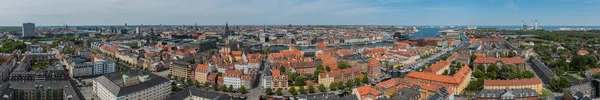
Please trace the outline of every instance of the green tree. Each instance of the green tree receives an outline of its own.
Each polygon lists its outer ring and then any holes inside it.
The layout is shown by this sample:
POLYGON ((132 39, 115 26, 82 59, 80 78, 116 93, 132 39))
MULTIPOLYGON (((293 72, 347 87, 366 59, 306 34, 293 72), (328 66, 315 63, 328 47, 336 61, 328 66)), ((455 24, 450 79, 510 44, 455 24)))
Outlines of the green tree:
POLYGON ((471 55, 470 60, 470 62, 472 62, 478 57, 475 55, 471 55))
POLYGON ((445 72, 442 73, 442 75, 448 75, 449 73, 449 71, 447 69, 443 71, 445 72))
POLYGON ((483 89, 484 80, 480 79, 477 79, 477 80, 469 82, 468 86, 465 88, 467 91, 473 91, 471 92, 479 91, 483 89))
POLYGON ((337 87, 337 84, 335 83, 330 83, 329 87, 331 91, 333 91, 337 89, 336 85, 337 87))
POLYGON ((517 55, 517 53, 515 52, 510 52, 508 56, 509 57, 516 57, 517 55))
POLYGON ((194 87, 195 86, 199 87, 200 85, 199 81, 195 81, 194 83, 194 87))
POLYGON ((499 70, 500 72, 500 68, 495 64, 492 64, 488 66, 487 72, 494 72, 498 73, 499 70))
POLYGON ((337 88, 340 89, 344 89, 345 87, 344 83, 342 82, 338 82, 337 84, 337 88))
POLYGON ((498 77, 496 72, 488 72, 488 74, 486 74, 489 79, 493 79, 494 80, 498 78, 496 77, 498 77))
POLYGON ((304 88, 304 86, 300 86, 298 91, 300 95, 301 94, 305 94, 306 92, 304 88))
POLYGON ((218 89, 218 85, 216 84, 212 84, 212 88, 216 91, 220 90, 218 89))
POLYGON ((294 81, 294 85, 297 86, 302 86, 306 85, 305 80, 303 77, 296 77, 294 81))
POLYGON ((281 96, 283 95, 281 89, 280 88, 276 90, 276 95, 281 96))
POLYGON ((284 66, 280 66, 279 69, 281 72, 286 72, 286 68, 284 66))
POLYGON ((239 92, 243 94, 247 93, 247 91, 245 87, 243 86, 241 86, 239 90, 241 91, 239 92))
POLYGON ((520 74, 524 77, 522 78, 526 78, 529 79, 534 77, 535 73, 534 73, 531 71, 524 71, 520 74))
POLYGON ((476 70, 472 73, 474 77, 478 78, 479 79, 484 79, 486 78, 482 78, 486 76, 486 74, 482 71, 479 69, 476 70))
POLYGON ((206 82, 204 82, 203 85, 204 87, 208 87, 210 85, 206 82))
POLYGON ((227 90, 227 86, 223 85, 222 85, 220 89, 221 91, 228 92, 227 90))
POLYGON ((325 71, 324 67, 322 67, 324 66, 320 64, 317 66, 317 70, 325 71))
POLYGON ((318 87, 318 88, 321 92, 325 92, 327 90, 325 86, 322 84, 321 83, 318 87))
POLYGON ((326 71, 329 72, 331 71, 331 68, 328 66, 326 66, 326 71))
POLYGON ((272 89, 270 88, 266 88, 265 90, 265 94, 268 95, 272 95, 272 89))
POLYGON ((570 86, 571 84, 571 82, 568 78, 562 77, 558 78, 555 78, 551 79, 550 85, 552 88, 553 89, 557 91, 561 91, 562 89, 570 86))
POLYGON ((314 89, 313 85, 310 85, 308 88, 309 93, 314 93, 315 91, 315 87, 314 89))
POLYGON ((228 92, 233 92, 233 88, 232 85, 229 85, 229 87, 227 89, 228 92))
POLYGON ((354 84, 357 86, 361 84, 361 82, 360 78, 355 78, 354 80, 354 84))
POLYGON ((345 85, 348 87, 352 87, 354 84, 353 80, 348 80, 345 85))
POLYGON ((479 64, 478 63, 477 68, 476 70, 480 70, 484 72, 486 72, 485 66, 483 64, 479 64))
POLYGON ((504 79, 514 79, 519 78, 520 74, 519 76, 520 73, 518 71, 517 67, 516 67, 513 65, 504 65, 502 69, 500 70, 500 74, 499 72, 501 78, 504 79))
POLYGON ((168 74, 168 78, 171 78, 172 74, 168 74))
POLYGON ((368 77, 363 77, 362 81, 364 84, 368 84, 369 82, 369 81, 368 77))
POLYGON ((287 91, 289 92, 293 95, 297 95, 297 93, 296 89, 292 87, 293 88, 291 88, 287 91))

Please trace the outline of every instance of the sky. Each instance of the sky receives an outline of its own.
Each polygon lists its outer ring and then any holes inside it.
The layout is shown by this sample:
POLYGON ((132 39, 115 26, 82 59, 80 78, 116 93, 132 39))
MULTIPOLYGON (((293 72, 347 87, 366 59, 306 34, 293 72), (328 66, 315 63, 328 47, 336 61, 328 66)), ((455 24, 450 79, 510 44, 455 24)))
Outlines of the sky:
POLYGON ((297 25, 520 25, 522 21, 530 22, 536 20, 540 25, 567 26, 600 26, 600 0, 0 0, 0 26, 18 26, 26 22, 32 22, 38 25, 60 25, 67 24, 71 26, 80 25, 122 25, 126 23, 130 25, 155 25, 159 24, 168 25, 192 25, 196 22, 200 25, 221 25, 227 22, 233 25, 286 25, 290 24, 297 25))

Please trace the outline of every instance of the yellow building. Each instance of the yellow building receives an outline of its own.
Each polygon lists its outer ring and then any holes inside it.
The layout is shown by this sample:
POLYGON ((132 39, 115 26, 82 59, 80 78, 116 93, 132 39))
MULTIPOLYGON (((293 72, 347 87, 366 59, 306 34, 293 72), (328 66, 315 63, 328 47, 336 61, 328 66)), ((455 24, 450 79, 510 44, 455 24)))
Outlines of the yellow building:
POLYGON ((208 65, 202 64, 198 64, 196 67, 195 76, 195 80, 199 82, 200 83, 205 83, 207 79, 208 73, 209 72, 208 69, 209 68, 208 65))
POLYGON ((531 78, 533 79, 529 79, 511 80, 485 80, 484 83, 484 89, 520 89, 529 88, 535 90, 538 94, 542 94, 543 84, 541 80, 542 79, 535 78, 531 78))

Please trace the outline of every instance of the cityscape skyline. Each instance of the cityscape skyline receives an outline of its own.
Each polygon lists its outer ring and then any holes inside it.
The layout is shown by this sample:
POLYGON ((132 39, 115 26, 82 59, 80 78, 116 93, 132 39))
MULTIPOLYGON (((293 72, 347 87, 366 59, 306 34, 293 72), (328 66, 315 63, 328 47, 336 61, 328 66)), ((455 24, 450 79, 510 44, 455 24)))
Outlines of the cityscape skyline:
POLYGON ((420 0, 386 0, 364 1, 331 0, 323 1, 310 1, 294 0, 288 1, 252 0, 246 1, 224 0, 215 1, 209 0, 173 2, 169 1, 137 1, 107 0, 90 2, 74 0, 38 1, 32 0, 8 1, 2 0, 0 4, 0 26, 18 26, 23 23, 31 22, 46 26, 59 26, 66 24, 71 26, 88 25, 122 25, 127 22, 131 25, 183 25, 192 25, 196 23, 200 25, 221 25, 225 22, 229 22, 233 25, 343 25, 453 25, 459 26, 464 25, 492 25, 505 26, 520 25, 520 22, 538 20, 540 26, 597 26, 600 20, 593 17, 600 15, 594 12, 600 9, 594 5, 600 3, 600 1, 590 0, 550 0, 546 1, 528 0, 470 0, 448 1, 420 0))

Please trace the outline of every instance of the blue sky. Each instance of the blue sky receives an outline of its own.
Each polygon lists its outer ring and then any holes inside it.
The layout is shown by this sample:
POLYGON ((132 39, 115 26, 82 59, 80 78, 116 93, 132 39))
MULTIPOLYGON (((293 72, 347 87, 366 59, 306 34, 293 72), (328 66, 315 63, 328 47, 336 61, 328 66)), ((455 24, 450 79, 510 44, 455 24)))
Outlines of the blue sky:
POLYGON ((190 25, 196 23, 203 25, 220 25, 226 22, 237 25, 272 25, 276 24, 283 25, 291 24, 314 25, 518 25, 523 21, 529 21, 538 20, 540 25, 600 25, 600 0, 0 0, 0 26, 17 26, 24 22, 33 22, 39 25, 61 25, 65 23, 71 25, 120 25, 127 23, 131 25, 152 24, 190 25))

